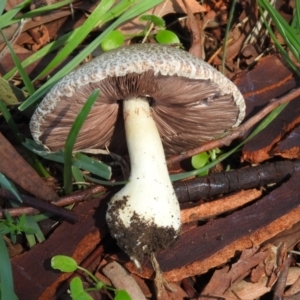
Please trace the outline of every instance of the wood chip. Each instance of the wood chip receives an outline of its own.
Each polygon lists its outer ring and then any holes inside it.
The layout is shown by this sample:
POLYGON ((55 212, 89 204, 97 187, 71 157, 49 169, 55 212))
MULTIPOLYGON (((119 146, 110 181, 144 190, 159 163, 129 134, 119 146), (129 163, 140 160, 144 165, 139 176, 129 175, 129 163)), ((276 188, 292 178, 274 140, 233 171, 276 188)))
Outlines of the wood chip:
POLYGON ((132 300, 146 300, 146 298, 142 292, 138 285, 131 275, 119 264, 115 261, 112 262, 107 264, 102 270, 105 275, 110 279, 116 289, 119 289, 126 290, 131 297, 132 300))
POLYGON ((241 191, 233 195, 228 196, 211 202, 207 202, 191 208, 185 209, 181 211, 181 219, 182 223, 186 223, 191 222, 198 220, 202 220, 217 216, 217 215, 233 210, 246 204, 256 199, 261 196, 262 192, 256 189, 252 189, 245 191, 241 191))

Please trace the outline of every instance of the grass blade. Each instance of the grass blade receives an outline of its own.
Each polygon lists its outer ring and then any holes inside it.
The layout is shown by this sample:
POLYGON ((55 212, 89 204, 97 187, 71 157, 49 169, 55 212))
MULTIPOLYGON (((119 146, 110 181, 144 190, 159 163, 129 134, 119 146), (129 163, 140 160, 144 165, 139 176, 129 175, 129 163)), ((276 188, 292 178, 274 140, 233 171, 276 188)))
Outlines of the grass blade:
POLYGON ((298 61, 300 61, 300 42, 298 36, 297 38, 297 33, 284 19, 274 7, 269 4, 266 0, 258 0, 259 7, 264 9, 267 10, 273 21, 276 27, 276 28, 282 37, 285 41, 287 45, 298 61))
POLYGON ((6 7, 7 0, 3 1, 1 1, 0 4, 0 17, 3 13, 5 5, 6 7))
POLYGON ((48 92, 50 88, 64 76, 69 73, 86 57, 95 49, 96 49, 109 33, 122 23, 127 21, 147 11, 151 8, 157 5, 164 0, 153 0, 145 1, 145 0, 138 3, 122 15, 114 22, 98 37, 88 45, 71 61, 60 70, 51 78, 38 90, 23 103, 19 107, 20 110, 23 111, 42 97, 48 92))
POLYGON ((10 43, 7 39, 5 35, 0 28, 0 31, 6 44, 9 49, 13 60, 22 78, 28 92, 31 96, 35 91, 35 90, 30 79, 28 75, 22 66, 19 59, 15 53, 10 43))
POLYGON ((74 36, 66 45, 55 57, 48 65, 39 75, 38 77, 41 77, 50 72, 54 68, 70 54, 86 37, 91 31, 99 22, 103 16, 110 8, 113 4, 115 0, 106 0, 100 2, 100 3, 85 22, 79 29, 74 36))
MULTIPOLYGON (((80 153, 76 153, 72 159, 72 165, 79 168, 90 172, 95 175, 102 177, 108 180, 110 179, 112 174, 111 167, 99 161, 80 153)), ((29 139, 26 139, 26 142, 22 144, 28 149, 34 153, 46 159, 61 163, 64 163, 64 151, 53 152, 49 152, 44 150, 43 146, 37 144, 33 141, 29 139)))
POLYGON ((299 38, 300 36, 300 2, 298 1, 296 1, 295 4, 296 4, 295 7, 294 14, 293 18, 292 23, 291 25, 296 32, 297 34, 297 38, 299 38))
POLYGON ((1 263, 0 272, 0 278, 1 288, 0 293, 1 299, 10 299, 15 300, 18 298, 17 297, 14 292, 14 287, 12 271, 9 255, 5 244, 4 239, 2 234, 0 234, 0 259, 1 263))
POLYGON ((0 171, 0 184, 4 189, 8 190, 13 193, 13 194, 21 203, 23 202, 16 188, 12 182, 10 182, 0 171))
MULTIPOLYGON (((71 32, 64 35, 60 37, 56 40, 48 44, 33 54, 29 57, 23 60, 21 64, 24 68, 28 66, 34 62, 42 58, 46 55, 56 50, 61 47, 66 43, 73 39, 77 34, 81 27, 81 26, 71 32)), ((132 0, 123 0, 113 7, 107 13, 103 18, 103 23, 110 21, 117 17, 121 14, 127 9, 129 4, 132 4, 132 0)), ((14 67, 2 77, 5 79, 8 79, 14 75, 18 68, 14 67)), ((34 82, 41 77, 40 73, 32 82, 34 82)))
POLYGON ((72 162, 72 154, 74 145, 79 132, 92 107, 97 99, 99 95, 99 88, 91 94, 82 108, 75 120, 68 135, 66 142, 64 154, 64 185, 65 193, 68 194, 72 192, 72 172, 71 168, 72 162))
POLYGON ((5 120, 9 126, 12 131, 14 135, 20 143, 24 141, 24 139, 17 126, 9 111, 3 101, 0 98, 0 111, 2 114, 5 120))
POLYGON ((111 168, 108 166, 81 153, 77 152, 74 156, 73 161, 73 165, 78 167, 78 168, 86 170, 96 175, 109 180, 111 177, 111 168))
POLYGON ((80 170, 77 166, 72 165, 72 175, 74 179, 77 184, 79 189, 81 189, 85 187, 83 184, 79 184, 77 183, 85 182, 85 180, 80 170))
MULTIPOLYGON (((56 50, 61 47, 64 43, 68 42, 68 40, 72 38, 75 33, 75 32, 80 29, 78 28, 73 31, 60 37, 56 40, 46 45, 42 48, 27 58, 23 60, 21 64, 23 68, 24 68, 30 65, 34 62, 40 59, 45 57, 48 54, 56 50)), ((15 66, 2 77, 7 80, 13 76, 17 70, 15 66)), ((32 80, 33 83, 36 80, 32 80)))
POLYGON ((25 7, 31 2, 31 0, 27 0, 19 4, 4 14, 0 16, 0 29, 1 29, 9 25, 9 23, 16 14, 25 7))
POLYGON ((45 241, 45 237, 36 221, 33 216, 26 216, 26 219, 24 225, 29 228, 34 230, 36 232, 33 234, 24 232, 28 241, 30 240, 31 242, 30 247, 32 247, 36 244, 35 240, 35 236, 37 238, 38 242, 42 242, 45 241))
POLYGON ((39 16, 44 13, 50 12, 54 10, 64 6, 71 3, 73 1, 69 0, 63 0, 65 1, 60 1, 56 3, 49 5, 43 6, 30 11, 22 14, 22 15, 14 17, 7 25, 11 25, 23 19, 28 19, 32 18, 36 16, 39 16))
MULTIPOLYGON (((265 25, 269 34, 274 42, 277 48, 280 52, 281 54, 293 70, 298 76, 300 76, 300 72, 299 71, 292 60, 291 59, 288 54, 282 46, 276 37, 268 23, 263 13, 262 8, 259 4, 259 8, 259 9, 265 25)), ((260 3, 261 0, 258 0, 258 3, 260 3)))
POLYGON ((232 21, 236 5, 236 0, 234 0, 231 2, 231 6, 228 19, 227 22, 223 43, 223 48, 222 65, 222 73, 225 74, 225 64, 226 58, 227 42, 228 36, 232 21))

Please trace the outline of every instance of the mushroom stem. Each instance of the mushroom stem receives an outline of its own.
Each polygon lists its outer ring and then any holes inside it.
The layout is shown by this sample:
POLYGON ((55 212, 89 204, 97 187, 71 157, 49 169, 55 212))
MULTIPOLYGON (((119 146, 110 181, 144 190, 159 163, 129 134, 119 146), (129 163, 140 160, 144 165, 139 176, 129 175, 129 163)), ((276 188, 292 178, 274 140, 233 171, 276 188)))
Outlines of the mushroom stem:
POLYGON ((140 270, 140 263, 145 255, 149 256, 157 250, 164 249, 170 246, 178 236, 180 231, 180 208, 168 174, 163 148, 158 130, 152 117, 151 109, 147 99, 141 98, 128 99, 124 101, 124 120, 126 137, 131 164, 131 171, 129 182, 117 193, 112 198, 109 203, 106 217, 108 225, 113 236, 117 241, 119 246, 127 253, 140 270))

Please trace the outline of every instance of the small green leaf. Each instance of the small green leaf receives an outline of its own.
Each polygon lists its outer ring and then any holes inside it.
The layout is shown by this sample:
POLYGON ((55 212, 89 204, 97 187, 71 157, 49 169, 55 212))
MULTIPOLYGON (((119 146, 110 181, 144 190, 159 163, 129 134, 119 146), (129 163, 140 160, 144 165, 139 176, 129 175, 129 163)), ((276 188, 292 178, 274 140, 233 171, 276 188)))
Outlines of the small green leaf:
POLYGON ((5 235, 11 232, 11 230, 9 226, 3 223, 5 222, 1 221, 0 226, 0 235, 5 235))
POLYGON ((84 291, 83 284, 80 278, 79 277, 75 277, 71 280, 70 285, 70 289, 71 295, 73 300, 93 300, 93 298, 88 294, 84 291))
POLYGON ((74 272, 77 268, 77 262, 72 258, 68 256, 62 255, 55 255, 51 260, 51 266, 53 269, 57 269, 63 272, 74 272))
POLYGON ((157 42, 161 44, 180 44, 180 41, 176 34, 171 31, 167 30, 161 30, 157 33, 156 38, 157 42))
POLYGON ((117 30, 113 30, 115 31, 110 32, 104 40, 100 44, 103 51, 109 51, 113 49, 118 48, 123 44, 125 39, 123 34, 119 31, 117 30))
POLYGON ((213 149, 208 151, 210 158, 212 161, 216 159, 217 158, 217 154, 220 154, 221 152, 222 151, 218 148, 213 149))
POLYGON ((32 247, 36 244, 36 239, 39 241, 37 242, 42 242, 46 239, 45 238, 39 226, 32 216, 26 216, 25 221, 25 226, 24 230, 25 232, 26 238, 31 248, 32 247), (27 229, 28 227, 28 231, 27 229), (33 233, 34 231, 34 235, 33 233))
POLYGON ((206 165, 209 159, 209 155, 205 152, 198 154, 192 157, 191 162, 192 166, 196 169, 198 169, 206 165))
POLYGON ((117 290, 115 294, 115 296, 114 300, 132 300, 132 299, 128 293, 124 290, 117 290))
POLYGON ((156 26, 160 28, 164 28, 165 27, 165 23, 164 19, 163 19, 160 17, 155 15, 149 14, 145 15, 144 15, 139 18, 140 21, 149 21, 151 22, 156 26))

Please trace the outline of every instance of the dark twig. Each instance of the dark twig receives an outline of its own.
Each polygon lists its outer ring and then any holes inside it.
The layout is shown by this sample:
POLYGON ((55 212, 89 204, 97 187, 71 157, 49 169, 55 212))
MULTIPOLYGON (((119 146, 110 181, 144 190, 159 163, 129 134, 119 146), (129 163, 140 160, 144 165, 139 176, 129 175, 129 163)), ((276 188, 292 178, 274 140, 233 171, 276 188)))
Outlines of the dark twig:
POLYGON ((271 100, 269 104, 258 113, 236 129, 232 130, 230 134, 222 138, 208 142, 198 147, 184 152, 178 155, 173 156, 167 159, 167 164, 170 165, 183 160, 191 157, 199 153, 207 151, 215 148, 219 148, 223 146, 228 145, 235 139, 239 138, 243 138, 248 131, 257 123, 260 121, 272 111, 279 106, 288 102, 292 100, 296 99, 296 97, 300 96, 300 88, 297 88, 286 95, 278 99, 271 100))
POLYGON ((292 258, 292 255, 289 254, 283 264, 283 267, 281 271, 274 289, 273 300, 277 300, 282 299, 283 295, 285 290, 288 273, 292 258))
MULTIPOLYGON (((27 205, 33 205, 29 202, 34 200, 35 208, 31 207, 23 207, 7 209, 11 216, 14 217, 21 216, 22 214, 31 215, 39 214, 41 210, 50 212, 56 215, 61 216, 73 222, 76 221, 76 215, 72 212, 66 209, 60 207, 68 205, 90 199, 94 195, 100 193, 104 193, 106 190, 106 188, 102 186, 94 186, 87 190, 76 192, 70 195, 60 198, 58 201, 49 203, 42 200, 22 195, 23 203, 27 205), (39 200, 39 205, 36 204, 36 200, 39 200), (28 198, 31 198, 28 203, 28 198), (47 209, 45 208, 48 204, 47 209)), ((0 196, 14 200, 16 199, 11 197, 11 193, 5 190, 0 189, 0 196)), ((3 218, 5 216, 3 210, 0 210, 0 218, 3 218)))
MULTIPOLYGON (((38 198, 31 197, 31 196, 19 194, 24 204, 39 210, 42 211, 51 213, 57 216, 58 216, 62 217, 71 222, 76 222, 77 220, 77 216, 71 211, 62 207, 59 207, 51 203, 38 198)), ((9 191, 4 189, 0 189, 0 196, 15 202, 19 202, 19 201, 13 193, 9 191)))

